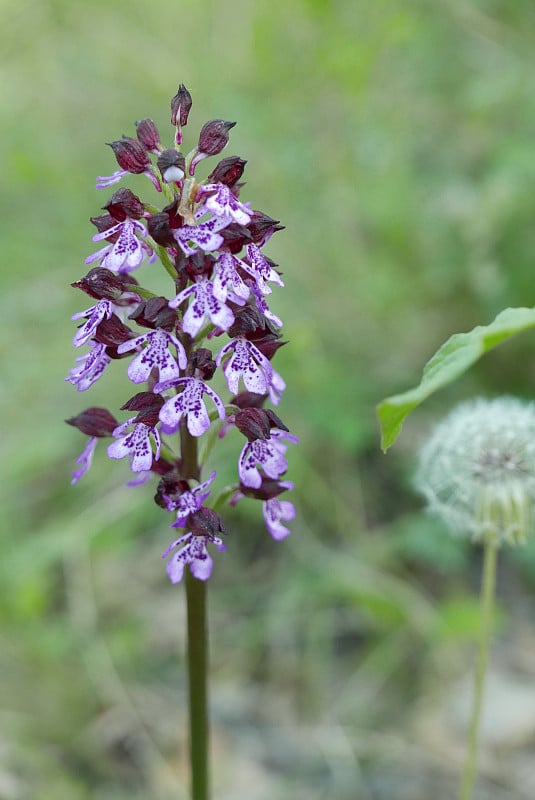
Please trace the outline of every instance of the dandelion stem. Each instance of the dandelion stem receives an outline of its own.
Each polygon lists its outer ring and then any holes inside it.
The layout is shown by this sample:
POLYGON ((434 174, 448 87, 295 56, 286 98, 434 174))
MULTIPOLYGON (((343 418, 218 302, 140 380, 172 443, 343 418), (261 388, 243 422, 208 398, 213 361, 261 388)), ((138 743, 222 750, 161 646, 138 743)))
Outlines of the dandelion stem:
POLYGON ((485 544, 481 590, 481 603, 478 658, 476 667, 474 685, 474 693, 467 755, 460 789, 459 800, 472 800, 476 774, 477 758, 485 679, 487 668, 490 638, 491 638, 495 588, 497 553, 497 543, 490 538, 485 544))

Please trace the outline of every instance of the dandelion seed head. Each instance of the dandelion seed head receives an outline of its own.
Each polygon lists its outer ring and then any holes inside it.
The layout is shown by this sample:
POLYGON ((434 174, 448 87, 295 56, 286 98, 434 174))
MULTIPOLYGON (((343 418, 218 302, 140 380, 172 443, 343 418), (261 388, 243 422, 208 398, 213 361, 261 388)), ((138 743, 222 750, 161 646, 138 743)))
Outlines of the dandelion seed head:
POLYGON ((515 543, 523 540, 533 529, 535 496, 535 404, 507 396, 489 400, 481 398, 461 404, 439 423, 421 451, 415 486, 426 498, 429 511, 441 517, 453 533, 470 537, 474 540, 494 539, 498 543, 515 543))

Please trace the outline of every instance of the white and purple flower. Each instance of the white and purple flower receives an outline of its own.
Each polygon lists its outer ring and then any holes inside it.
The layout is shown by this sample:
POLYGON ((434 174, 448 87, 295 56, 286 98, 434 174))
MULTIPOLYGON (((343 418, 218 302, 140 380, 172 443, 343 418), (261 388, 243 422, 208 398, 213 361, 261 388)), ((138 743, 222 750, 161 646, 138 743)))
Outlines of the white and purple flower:
POLYGON ((266 281, 270 281, 280 286, 285 286, 278 272, 270 264, 257 245, 249 243, 246 247, 247 256, 249 263, 240 260, 240 264, 246 272, 247 272, 253 277, 257 284, 259 289, 262 294, 269 294, 273 291, 266 281))
POLYGON ((172 308, 176 308, 189 297, 193 295, 193 300, 186 310, 182 323, 183 330, 194 338, 201 329, 207 318, 216 326, 225 331, 232 326, 234 319, 234 314, 228 307, 215 296, 213 284, 207 278, 200 278, 191 286, 180 292, 168 305, 172 308))
POLYGON ((241 225, 246 225, 250 222, 252 213, 248 204, 241 203, 233 193, 229 187, 224 184, 218 183, 214 184, 204 184, 199 187, 196 200, 206 198, 203 204, 196 214, 200 216, 207 212, 211 212, 214 216, 229 218, 233 221, 241 225))
POLYGON ((110 458, 119 459, 129 456, 132 471, 136 473, 150 470, 154 459, 158 461, 160 453, 160 437, 157 429, 142 423, 134 423, 136 417, 132 417, 120 425, 113 431, 113 435, 117 439, 107 447, 107 453, 110 458), (151 444, 151 438, 155 446, 154 456, 151 444), (133 426, 131 432, 126 433, 127 428, 133 426))
POLYGON ((173 584, 180 582, 183 576, 185 567, 189 566, 191 574, 199 580, 205 581, 210 577, 213 566, 213 560, 207 549, 207 544, 211 542, 216 545, 218 551, 225 551, 226 547, 220 537, 195 535, 189 532, 171 543, 162 555, 165 559, 173 550, 181 545, 183 546, 173 554, 168 563, 166 569, 169 578, 173 584))
POLYGON ((263 516, 268 531, 275 540, 281 540, 290 534, 290 530, 281 523, 292 520, 296 513, 294 505, 289 501, 281 500, 277 497, 273 497, 263 503, 263 516))
POLYGON ((187 357, 183 346, 175 336, 161 329, 155 329, 122 344, 118 348, 118 353, 122 354, 133 349, 140 349, 144 343, 148 345, 130 362, 127 372, 129 378, 135 384, 139 384, 148 380, 153 369, 157 367, 159 371, 159 382, 172 380, 180 376, 180 369, 185 369, 187 365, 187 357), (177 349, 177 361, 169 351, 169 344, 177 349))
POLYGON ((250 289, 238 273, 237 268, 241 263, 236 257, 227 252, 221 253, 214 266, 213 281, 213 295, 223 303, 229 298, 238 305, 243 305, 246 301, 250 294, 250 289))
POLYGON ((75 463, 80 465, 78 469, 75 469, 72 473, 71 485, 76 484, 81 478, 91 467, 95 449, 98 441, 98 437, 94 436, 89 438, 85 447, 80 456, 76 459, 75 463))
POLYGON ((191 377, 186 377, 156 385, 155 391, 164 391, 172 385, 183 387, 182 392, 166 401, 160 411, 159 416, 166 433, 176 431, 183 416, 187 421, 187 428, 192 436, 197 437, 203 435, 210 426, 210 418, 203 399, 204 394, 208 395, 214 403, 220 419, 225 419, 226 414, 224 404, 216 393, 207 385, 199 379, 191 377))
POLYGON ((190 514, 200 509, 202 505, 210 493, 209 487, 216 477, 216 472, 214 469, 208 479, 192 489, 184 492, 175 500, 164 495, 168 510, 176 510, 176 521, 170 526, 174 528, 184 527, 190 514))
POLYGON ((174 237, 183 252, 187 256, 193 255, 199 248, 205 252, 211 252, 217 250, 223 242, 223 238, 218 232, 224 229, 233 221, 231 217, 224 216, 220 217, 215 216, 210 219, 197 225, 184 225, 173 232, 174 237))
POLYGON ((86 322, 78 329, 73 339, 73 346, 80 347, 93 337, 99 324, 104 320, 111 318, 113 311, 113 306, 110 300, 105 299, 101 299, 96 305, 75 314, 70 318, 73 320, 86 318, 86 322))
POLYGON ((220 366, 222 360, 227 353, 232 354, 223 367, 228 389, 233 394, 237 394, 240 378, 242 378, 246 390, 260 395, 269 393, 271 401, 277 406, 285 386, 284 380, 273 368, 270 362, 254 344, 243 337, 237 337, 225 345, 218 354, 216 360, 217 365, 220 366))
POLYGON ((273 439, 273 433, 269 440, 259 439, 247 442, 240 455, 238 462, 238 470, 240 479, 244 486, 258 489, 262 483, 262 477, 257 468, 261 468, 267 477, 276 480, 287 471, 287 462, 279 442, 273 439))
POLYGON ((151 247, 139 239, 136 233, 146 237, 146 230, 144 225, 138 221, 127 217, 124 221, 120 222, 106 230, 98 233, 92 237, 95 242, 103 240, 118 233, 118 237, 115 242, 107 243, 105 247, 87 257, 84 263, 89 264, 100 259, 100 266, 118 274, 128 273, 138 268, 146 256, 152 263, 155 259, 155 254, 151 247))
POLYGON ((91 386, 101 377, 111 360, 106 353, 106 345, 90 341, 89 344, 92 350, 74 359, 79 364, 73 368, 65 380, 75 386, 79 392, 85 391, 91 386))

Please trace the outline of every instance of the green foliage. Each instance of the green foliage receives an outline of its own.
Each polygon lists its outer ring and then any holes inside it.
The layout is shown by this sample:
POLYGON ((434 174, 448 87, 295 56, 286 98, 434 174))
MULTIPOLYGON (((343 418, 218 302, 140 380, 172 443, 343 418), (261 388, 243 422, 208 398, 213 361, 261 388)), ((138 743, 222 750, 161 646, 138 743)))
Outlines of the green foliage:
POLYGON ((473 365, 478 359, 498 345, 519 333, 535 326, 535 309, 521 308, 508 308, 501 312, 492 323, 486 326, 478 326, 468 333, 456 334, 449 338, 425 365, 421 381, 418 386, 401 394, 389 397, 378 406, 378 415, 382 431, 382 446, 385 451, 394 443, 408 414, 433 393, 455 380, 473 365))

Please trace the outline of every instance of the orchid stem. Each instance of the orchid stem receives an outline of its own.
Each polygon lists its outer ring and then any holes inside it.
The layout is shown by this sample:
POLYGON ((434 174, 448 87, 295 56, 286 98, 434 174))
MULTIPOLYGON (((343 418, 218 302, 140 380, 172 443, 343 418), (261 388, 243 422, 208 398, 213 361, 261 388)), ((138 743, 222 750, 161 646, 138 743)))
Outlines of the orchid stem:
POLYGON ((485 543, 481 592, 481 612, 479 638, 479 649, 474 684, 474 694, 467 755, 460 789, 459 800, 472 800, 476 776, 476 771, 485 679, 487 668, 490 641, 491 637, 496 575, 497 551, 496 541, 490 540, 485 543))
MULTIPOLYGON (((207 675, 208 669, 208 636, 206 598, 206 582, 196 578, 187 569, 185 574, 187 610, 187 645, 190 743, 191 785, 191 800, 209 800, 209 785, 208 752, 209 740, 207 675)), ((197 439, 190 434, 183 419, 180 432, 183 475, 188 478, 198 479, 199 475, 197 439)))
POLYGON ((209 800, 208 747, 209 740, 208 715, 207 667, 208 657, 208 640, 206 618, 206 582, 194 578, 188 570, 186 576, 188 648, 189 700, 191 782, 191 800, 209 800))

